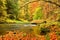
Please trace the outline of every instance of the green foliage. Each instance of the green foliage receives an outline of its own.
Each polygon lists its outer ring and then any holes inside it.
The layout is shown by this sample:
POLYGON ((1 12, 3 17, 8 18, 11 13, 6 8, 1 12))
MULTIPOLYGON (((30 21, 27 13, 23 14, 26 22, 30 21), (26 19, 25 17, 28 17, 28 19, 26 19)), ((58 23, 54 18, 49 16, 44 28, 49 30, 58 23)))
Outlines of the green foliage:
POLYGON ((44 37, 46 37, 46 40, 50 40, 50 38, 48 34, 44 37))
POLYGON ((58 35, 60 35, 60 32, 58 31, 55 33, 58 35))
POLYGON ((17 18, 19 10, 18 5, 19 7, 18 2, 18 0, 7 0, 7 4, 6 5, 8 14, 12 14, 12 15, 16 17, 14 18, 17 18))
POLYGON ((23 37, 27 36, 27 34, 25 33, 23 33, 23 37))
POLYGON ((42 18, 43 17, 42 8, 43 7, 40 7, 36 8, 35 12, 33 14, 33 20, 37 20, 42 18))
POLYGON ((46 35, 49 31, 50 33, 50 29, 48 28, 41 28, 40 30, 40 34, 42 35, 46 35))

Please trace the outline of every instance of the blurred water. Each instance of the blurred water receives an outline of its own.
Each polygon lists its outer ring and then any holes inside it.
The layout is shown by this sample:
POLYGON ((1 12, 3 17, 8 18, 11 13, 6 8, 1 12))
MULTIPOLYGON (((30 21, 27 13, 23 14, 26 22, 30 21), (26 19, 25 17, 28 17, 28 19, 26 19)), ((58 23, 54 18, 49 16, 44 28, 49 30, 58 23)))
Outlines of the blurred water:
POLYGON ((0 24, 0 34, 3 34, 7 32, 7 31, 11 31, 18 30, 19 31, 30 32, 30 29, 33 29, 31 28, 37 25, 27 24, 0 24))

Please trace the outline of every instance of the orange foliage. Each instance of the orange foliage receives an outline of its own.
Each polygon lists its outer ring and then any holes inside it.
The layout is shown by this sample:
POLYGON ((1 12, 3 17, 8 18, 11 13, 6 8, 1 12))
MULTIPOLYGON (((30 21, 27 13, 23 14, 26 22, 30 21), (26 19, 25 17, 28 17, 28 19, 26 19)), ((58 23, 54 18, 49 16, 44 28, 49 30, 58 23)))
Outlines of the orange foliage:
POLYGON ((30 8, 31 6, 30 11, 32 13, 33 13, 37 6, 38 8, 39 4, 38 2, 34 2, 30 4, 30 8))
MULTIPOLYGON (((3 35, 3 36, 4 37, 0 36, 0 40, 46 40, 45 36, 43 35, 37 35, 37 36, 30 33, 27 34, 27 32, 25 36, 23 34, 25 33, 23 32, 16 33, 18 32, 15 33, 10 31, 8 34, 3 35)), ((51 32, 50 34, 49 32, 50 40, 59 40, 56 38, 58 38, 55 32, 51 32)))
POLYGON ((55 32, 51 32, 50 35, 50 40, 58 40, 57 37, 56 33, 55 32))
POLYGON ((0 40, 4 39, 3 40, 45 40, 45 37, 44 36, 41 36, 41 37, 37 37, 32 34, 30 34, 31 33, 27 34, 27 35, 23 36, 24 33, 23 32, 20 32, 20 33, 15 33, 10 31, 8 34, 3 35, 3 37, 0 37, 0 40), (10 33, 11 32, 11 33, 10 33))

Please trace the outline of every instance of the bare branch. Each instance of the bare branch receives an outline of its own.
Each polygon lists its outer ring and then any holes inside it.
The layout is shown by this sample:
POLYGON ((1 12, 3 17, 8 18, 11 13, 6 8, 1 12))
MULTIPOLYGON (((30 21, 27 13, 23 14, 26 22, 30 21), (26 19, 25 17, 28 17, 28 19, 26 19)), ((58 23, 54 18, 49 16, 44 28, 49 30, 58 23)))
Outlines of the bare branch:
MULTIPOLYGON (((41 0, 36 0, 38 1, 33 1, 27 2, 23 5, 20 7, 20 9, 24 7, 26 7, 24 6, 30 3, 41 1, 41 0)), ((50 1, 43 0, 45 2, 47 2, 55 5, 59 7, 60 7, 60 5, 54 2, 50 1)))
POLYGON ((56 2, 48 1, 44 1, 52 4, 53 4, 59 7, 60 7, 60 4, 54 3, 56 2))

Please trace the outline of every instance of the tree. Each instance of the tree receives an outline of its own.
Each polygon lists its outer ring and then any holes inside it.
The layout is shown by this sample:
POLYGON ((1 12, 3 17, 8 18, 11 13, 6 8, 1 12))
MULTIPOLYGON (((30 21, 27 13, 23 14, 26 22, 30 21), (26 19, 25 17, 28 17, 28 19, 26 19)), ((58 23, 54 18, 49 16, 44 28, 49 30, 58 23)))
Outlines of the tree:
POLYGON ((18 13, 19 13, 19 9, 18 0, 6 0, 7 2, 6 6, 7 8, 7 13, 10 14, 12 14, 10 15, 14 18, 12 19, 17 19, 18 13))
POLYGON ((5 3, 6 5, 6 0, 0 0, 0 22, 3 23, 7 17, 7 13, 6 8, 7 10, 5 3))
MULTIPOLYGON (((25 5, 25 11, 24 9, 25 13, 25 17, 28 21, 29 19, 29 14, 28 9, 28 5, 29 4, 25 5)), ((24 1, 27 2, 29 2, 29 0, 24 1)))
POLYGON ((42 8, 43 7, 39 7, 37 8, 36 8, 35 12, 33 14, 33 20, 39 20, 43 17, 42 8))

